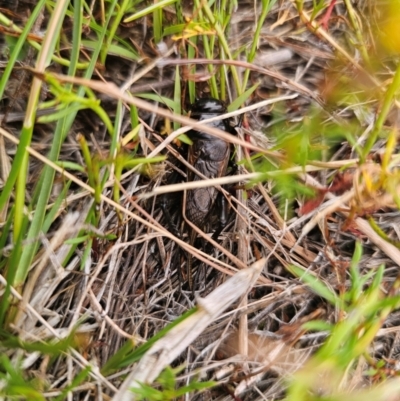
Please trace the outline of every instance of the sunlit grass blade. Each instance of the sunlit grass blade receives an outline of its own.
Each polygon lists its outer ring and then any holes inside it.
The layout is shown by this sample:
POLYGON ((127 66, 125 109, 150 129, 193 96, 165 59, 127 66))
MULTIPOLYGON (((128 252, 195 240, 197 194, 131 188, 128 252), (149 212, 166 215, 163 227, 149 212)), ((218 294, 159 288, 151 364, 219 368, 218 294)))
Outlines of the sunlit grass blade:
MULTIPOLYGON (((42 224, 45 218, 46 208, 53 184, 55 171, 50 167, 45 166, 38 184, 40 191, 34 215, 28 231, 27 237, 30 242, 24 248, 22 253, 20 262, 22 266, 30 266, 33 257, 38 246, 37 242, 37 238, 42 229, 42 224)), ((75 118, 76 113, 72 113, 58 122, 54 132, 54 137, 51 149, 48 155, 49 160, 54 161, 58 159, 62 143, 67 135, 72 124, 75 118)), ((107 30, 108 23, 110 19, 117 0, 114 0, 110 5, 108 19, 99 38, 98 48, 93 52, 90 64, 84 75, 87 78, 91 77, 97 62, 97 58, 100 52, 102 43, 107 30)), ((75 35, 81 36, 82 25, 78 23, 74 33, 73 41, 77 41, 75 35)), ((68 73, 73 75, 78 59, 72 60, 68 73)), ((75 0, 74 4, 77 14, 80 13, 81 7, 81 0, 75 0)), ((18 274, 18 280, 22 282, 26 276, 26 269, 18 274)), ((84 88, 80 88, 76 94, 81 97, 85 93, 84 88)), ((77 22, 81 21, 80 17, 77 15, 77 22)), ((78 51, 74 53, 78 56, 78 51)))
MULTIPOLYGON (((6 66, 2 75, 0 78, 0 99, 3 97, 4 91, 13 69, 23 47, 32 28, 42 9, 46 2, 46 0, 39 0, 36 5, 25 25, 15 45, 13 50, 8 59, 6 66)), ((5 24, 7 26, 12 22, 1 13, 0 14, 0 22, 5 24)), ((0 207, 1 209, 1 202, 0 207)))
POLYGON ((341 301, 335 293, 320 280, 313 275, 302 269, 297 266, 291 265, 290 269, 294 274, 307 284, 313 291, 327 300, 333 305, 337 306, 341 305, 341 301))
POLYGON ((168 5, 175 3, 178 0, 162 0, 158 2, 140 11, 139 11, 131 16, 127 17, 124 21, 125 23, 133 21, 136 19, 146 16, 146 15, 154 12, 155 10, 160 9, 168 5))
POLYGON ((250 97, 252 95, 259 85, 258 82, 251 87, 245 91, 239 96, 228 106, 228 110, 229 112, 234 111, 239 109, 241 105, 245 104, 250 97))
MULTIPOLYGON (((115 35, 120 23, 124 16, 126 11, 130 4, 130 0, 123 0, 121 4, 116 9, 117 11, 113 17, 112 21, 109 27, 108 33, 105 40, 104 45, 102 49, 100 57, 102 64, 104 64, 109 53, 110 48, 115 35)), ((115 8, 110 3, 110 7, 115 8)))
MULTIPOLYGON (((260 37, 261 31, 264 25, 265 20, 268 14, 272 7, 276 2, 276 0, 261 0, 261 13, 257 21, 257 24, 252 43, 251 48, 247 56, 247 60, 250 64, 254 61, 259 44, 260 37)), ((244 74, 242 87, 242 91, 246 90, 250 73, 250 70, 246 69, 244 74)))

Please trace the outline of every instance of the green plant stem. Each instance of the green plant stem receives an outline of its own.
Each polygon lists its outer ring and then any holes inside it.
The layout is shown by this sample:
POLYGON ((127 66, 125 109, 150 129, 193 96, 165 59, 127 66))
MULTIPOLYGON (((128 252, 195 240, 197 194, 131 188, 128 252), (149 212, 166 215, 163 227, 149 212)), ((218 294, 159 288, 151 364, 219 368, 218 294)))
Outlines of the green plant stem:
POLYGON ((121 21, 124 16, 128 6, 129 6, 130 1, 128 0, 123 0, 122 4, 118 7, 118 11, 113 19, 109 29, 109 32, 106 38, 103 48, 101 52, 101 62, 104 64, 106 60, 111 45, 121 21))
MULTIPOLYGON (((262 9, 261 14, 258 20, 256 30, 254 34, 254 38, 252 44, 247 60, 250 64, 253 62, 256 55, 256 50, 258 49, 258 45, 259 39, 264 22, 267 16, 269 11, 276 0, 262 0, 262 9)), ((243 93, 246 89, 247 85, 250 74, 250 70, 246 69, 244 73, 242 88, 243 93)))
MULTIPOLYGON (((202 8, 210 22, 216 31, 220 42, 221 46, 229 60, 233 60, 230 50, 228 42, 227 42, 223 31, 220 25, 216 20, 212 11, 208 5, 208 3, 204 3, 202 8)), ((236 68, 233 66, 231 66, 231 70, 232 76, 237 92, 240 93, 241 88, 240 81, 236 68)))
MULTIPOLYGON (((207 66, 208 70, 211 75, 210 82, 210 87, 211 95, 215 98, 219 98, 218 87, 216 79, 215 74, 213 74, 213 70, 214 70, 212 65, 208 64, 207 66)), ((215 48, 212 44, 210 47, 210 42, 209 38, 205 35, 203 37, 203 42, 204 50, 207 59, 213 59, 213 52, 211 49, 215 48)))
MULTIPOLYGON (((153 29, 154 39, 155 43, 159 43, 162 39, 162 30, 163 12, 162 8, 158 8, 153 11, 153 29)), ((154 3, 157 4, 159 0, 154 0, 154 3)))
POLYGON ((352 25, 355 32, 359 47, 362 57, 365 63, 368 65, 370 64, 370 60, 367 49, 364 42, 363 36, 358 23, 355 12, 350 0, 344 0, 348 13, 351 24, 352 25))

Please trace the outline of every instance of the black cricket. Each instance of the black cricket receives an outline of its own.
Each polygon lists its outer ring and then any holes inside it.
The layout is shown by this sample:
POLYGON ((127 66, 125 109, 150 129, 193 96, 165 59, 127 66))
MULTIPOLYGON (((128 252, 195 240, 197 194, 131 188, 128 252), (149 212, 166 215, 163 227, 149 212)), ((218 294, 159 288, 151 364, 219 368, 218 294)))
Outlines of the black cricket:
MULTIPOLYGON (((189 148, 188 155, 188 160, 190 164, 207 178, 216 178, 226 175, 231 155, 231 144, 224 140, 197 130, 193 130, 188 134, 193 143, 189 148)), ((199 228, 203 229, 208 218, 216 203, 218 197, 219 203, 219 226, 213 234, 212 238, 217 239, 222 230, 226 225, 228 220, 227 211, 226 200, 215 187, 207 187, 194 189, 187 192, 186 204, 185 206, 187 219, 199 228)), ((223 102, 213 98, 204 98, 198 100, 192 105, 190 117, 196 120, 201 121, 227 113, 227 109, 223 102)), ((236 132, 230 123, 230 119, 224 119, 207 123, 208 126, 220 129, 236 136, 236 132)), ((193 292, 192 256, 189 252, 187 263, 187 280, 190 288, 193 292)), ((204 179, 190 170, 188 173, 188 181, 198 181, 204 179)), ((196 231, 189 228, 189 244, 193 245, 196 238, 196 231)))

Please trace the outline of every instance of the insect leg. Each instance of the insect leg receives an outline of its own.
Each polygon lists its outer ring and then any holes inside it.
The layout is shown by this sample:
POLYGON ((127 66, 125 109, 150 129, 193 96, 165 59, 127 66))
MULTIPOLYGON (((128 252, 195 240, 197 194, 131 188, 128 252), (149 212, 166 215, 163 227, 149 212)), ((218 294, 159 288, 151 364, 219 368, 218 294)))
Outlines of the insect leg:
MULTIPOLYGON (((172 215, 170 212, 171 208, 174 208, 171 210, 175 210, 174 205, 179 202, 178 197, 174 194, 164 194, 160 196, 160 206, 162 210, 165 217, 166 223, 167 221, 169 231, 177 237, 181 239, 181 234, 178 228, 182 219, 179 216, 176 225, 173 220, 172 215)), ((168 180, 168 184, 172 184, 178 182, 181 176, 177 172, 173 172, 170 176, 168 180)))
MULTIPOLYGON (((192 292, 192 293, 194 297, 194 291, 193 270, 193 259, 192 255, 189 251, 188 253, 187 266, 187 280, 189 287, 189 288, 192 292)), ((197 234, 195 230, 191 229, 190 232, 189 241, 189 245, 193 246, 195 242, 197 234)))
POLYGON ((224 195, 223 194, 219 194, 217 199, 219 210, 219 224, 212 236, 212 239, 216 241, 224 228, 226 227, 228 221, 229 213, 228 207, 228 203, 224 195))
POLYGON ((162 198, 160 205, 168 225, 169 230, 173 233, 172 234, 181 239, 181 235, 177 227, 174 223, 171 215, 169 211, 170 203, 168 199, 166 199, 168 195, 162 195, 163 200, 162 198))

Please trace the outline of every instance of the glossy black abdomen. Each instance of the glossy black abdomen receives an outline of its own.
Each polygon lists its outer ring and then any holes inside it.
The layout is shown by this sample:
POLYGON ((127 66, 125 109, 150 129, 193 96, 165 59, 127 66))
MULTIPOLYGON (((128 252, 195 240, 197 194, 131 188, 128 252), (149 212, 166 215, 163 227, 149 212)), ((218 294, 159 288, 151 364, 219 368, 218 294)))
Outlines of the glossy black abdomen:
MULTIPOLYGON (((204 176, 209 179, 225 176, 230 157, 230 143, 221 139, 201 131, 192 130, 189 135, 194 144, 190 147, 188 160, 190 164, 204 176)), ((199 188, 188 191, 186 205, 186 215, 191 222, 198 226, 204 225, 206 219, 212 209, 216 199, 218 192, 215 187, 206 187, 204 188, 199 188)), ((199 121, 202 121, 226 113, 226 108, 223 103, 215 99, 199 99, 192 107, 191 117, 199 121)), ((232 128, 230 127, 229 120, 218 120, 206 124, 213 127, 232 133, 232 128)), ((189 173, 189 181, 193 181, 204 180, 198 174, 189 173)))

